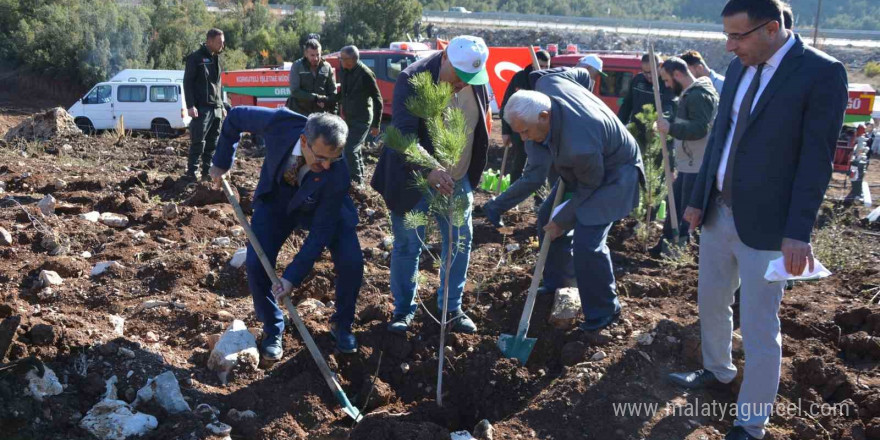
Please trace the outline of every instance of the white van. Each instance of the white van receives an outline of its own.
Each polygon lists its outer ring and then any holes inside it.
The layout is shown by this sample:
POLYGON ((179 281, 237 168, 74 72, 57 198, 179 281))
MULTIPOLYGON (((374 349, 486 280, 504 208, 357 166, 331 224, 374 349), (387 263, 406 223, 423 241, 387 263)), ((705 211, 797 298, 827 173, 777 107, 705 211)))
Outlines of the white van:
POLYGON ((192 119, 187 114, 183 90, 183 82, 184 70, 148 70, 126 69, 116 75, 108 81, 97 84, 80 100, 73 105, 68 111, 74 119, 77 126, 87 135, 99 130, 114 129, 120 117, 124 117, 124 129, 129 130, 148 130, 160 137, 166 137, 184 132, 192 119))

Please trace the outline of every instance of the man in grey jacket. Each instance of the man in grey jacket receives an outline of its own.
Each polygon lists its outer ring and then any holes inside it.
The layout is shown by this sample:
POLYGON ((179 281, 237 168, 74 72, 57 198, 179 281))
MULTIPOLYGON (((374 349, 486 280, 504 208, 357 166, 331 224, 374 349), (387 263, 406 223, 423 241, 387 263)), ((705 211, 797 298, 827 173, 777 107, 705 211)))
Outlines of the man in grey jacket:
POLYGON ((565 183, 565 204, 550 212, 558 184, 540 209, 538 220, 538 236, 552 241, 544 272, 544 291, 573 285, 576 278, 586 321, 579 327, 585 331, 597 331, 610 325, 618 319, 620 310, 610 253, 605 241, 612 223, 628 215, 639 202, 639 183, 644 181, 642 158, 636 141, 612 111, 592 93, 569 79, 555 75, 548 75, 538 80, 533 91, 521 90, 511 97, 505 115, 512 128, 526 140, 546 145, 549 149, 555 170, 565 183))
POLYGON ((659 71, 661 78, 669 89, 679 98, 676 114, 672 121, 660 117, 656 123, 656 130, 669 135, 675 142, 675 163, 676 175, 673 186, 673 190, 679 223, 679 236, 674 238, 670 220, 671 216, 667 216, 659 249, 665 253, 669 253, 669 248, 664 243, 673 243, 680 245, 685 244, 689 235, 687 222, 683 222, 683 212, 690 198, 693 185, 702 163, 710 129, 718 107, 719 97, 709 77, 695 78, 684 59, 673 57, 665 60, 659 71))

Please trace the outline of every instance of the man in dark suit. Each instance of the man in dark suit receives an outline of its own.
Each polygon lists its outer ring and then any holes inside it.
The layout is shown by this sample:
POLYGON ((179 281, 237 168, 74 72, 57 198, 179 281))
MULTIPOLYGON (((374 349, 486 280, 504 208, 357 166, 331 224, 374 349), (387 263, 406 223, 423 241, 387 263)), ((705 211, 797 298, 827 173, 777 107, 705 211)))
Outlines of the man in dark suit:
POLYGON ((552 159, 553 168, 565 182, 565 203, 551 213, 552 205, 558 185, 553 190, 540 209, 538 216, 538 232, 542 240, 552 240, 544 271, 544 290, 549 291, 577 284, 586 321, 579 327, 586 331, 596 331, 611 325, 618 319, 621 308, 617 297, 612 262, 606 242, 612 223, 628 215, 639 202, 639 185, 644 179, 642 159, 636 141, 611 110, 585 87, 565 75, 551 74, 537 80, 534 91, 522 90, 511 97, 505 117, 513 128, 524 140, 544 145, 552 159))
POLYGON ((809 238, 831 175, 833 154, 847 104, 847 76, 842 63, 803 43, 800 37, 784 29, 780 0, 729 0, 722 13, 728 50, 737 56, 729 66, 717 116, 685 216, 692 230, 702 224, 698 296, 704 370, 669 375, 673 382, 689 388, 732 382, 738 372, 731 359, 734 291, 741 284, 740 318, 746 361, 742 385, 738 397, 738 417, 726 440, 762 439, 777 391, 781 364, 781 337, 778 313, 785 282, 768 282, 763 276, 770 262, 783 256, 787 272, 798 276, 814 264, 809 238))
POLYGON ((254 197, 254 209, 251 226, 273 267, 283 244, 295 228, 308 230, 308 235, 293 260, 284 271, 280 285, 273 286, 252 246, 248 246, 246 263, 247 275, 257 317, 263 323, 262 356, 270 361, 282 358, 283 314, 277 303, 302 283, 325 248, 329 248, 336 272, 336 312, 331 318, 331 334, 336 340, 336 349, 350 354, 357 350, 356 340, 351 332, 357 298, 363 275, 363 258, 355 228, 358 222, 357 212, 348 194, 350 183, 348 167, 341 158, 347 135, 346 123, 337 116, 325 113, 315 113, 307 118, 284 108, 275 110, 245 106, 232 109, 224 123, 210 173, 216 183, 231 168, 241 132, 247 132, 264 137, 267 151, 254 197))

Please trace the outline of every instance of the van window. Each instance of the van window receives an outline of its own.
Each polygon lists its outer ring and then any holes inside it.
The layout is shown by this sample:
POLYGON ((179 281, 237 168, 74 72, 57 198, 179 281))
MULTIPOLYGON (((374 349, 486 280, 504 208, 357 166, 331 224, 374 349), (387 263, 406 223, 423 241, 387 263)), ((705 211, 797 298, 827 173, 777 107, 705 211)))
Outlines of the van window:
POLYGON ((150 102, 177 102, 179 97, 178 86, 150 86, 150 102))
POLYGON ((147 86, 142 86, 120 85, 117 89, 117 101, 122 102, 146 102, 147 86))
POLYGON ((361 58, 360 60, 361 62, 375 72, 375 68, 376 62, 375 58, 361 58))
POLYGON ((82 104, 100 104, 107 103, 111 102, 111 98, 112 88, 110 85, 99 85, 92 89, 84 99, 82 104))
POLYGON ((416 57, 401 55, 395 56, 393 55, 386 59, 386 79, 390 81, 396 81, 397 76, 408 66, 416 61, 416 57))
POLYGON ((633 77, 633 72, 615 71, 606 71, 607 76, 600 79, 600 95, 607 97, 624 97, 628 91, 633 77))

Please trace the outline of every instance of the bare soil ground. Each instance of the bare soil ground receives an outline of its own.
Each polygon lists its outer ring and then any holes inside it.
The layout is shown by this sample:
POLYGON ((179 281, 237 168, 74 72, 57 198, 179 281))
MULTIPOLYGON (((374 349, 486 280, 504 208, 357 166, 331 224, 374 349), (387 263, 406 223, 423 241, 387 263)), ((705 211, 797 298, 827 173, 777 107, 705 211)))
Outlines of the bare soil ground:
MULTIPOLYGON (((220 419, 230 423, 229 410, 254 410, 254 422, 233 424, 233 439, 447 439, 451 430, 471 429, 483 418, 494 424, 496 439, 721 439, 733 420, 719 415, 668 413, 667 405, 735 403, 735 388, 688 393, 665 382, 666 373, 701 367, 696 300, 697 268, 693 251, 674 261, 652 258, 634 236, 635 221, 627 218, 613 227, 610 242, 623 308, 622 322, 598 334, 558 330, 547 323, 553 298, 538 297, 530 334, 539 341, 526 366, 502 357, 495 344, 500 333, 514 333, 536 258, 535 218, 529 201, 505 218, 511 226, 499 231, 489 225, 477 210, 474 222, 474 245, 464 307, 480 328, 478 334, 452 336, 445 375, 446 405, 439 409, 434 401, 439 327, 420 309, 413 332, 402 338, 384 330, 392 310, 388 284, 389 262, 381 243, 391 233, 388 216, 380 197, 370 190, 352 193, 360 210, 359 236, 367 260, 354 331, 361 347, 355 355, 335 354, 328 330, 329 308, 307 313, 304 319, 351 399, 369 414, 356 429, 339 408, 292 326, 284 337, 286 352, 281 362, 256 371, 236 371, 226 387, 206 366, 208 336, 226 328, 217 313, 224 310, 258 328, 242 269, 231 269, 228 260, 245 239, 230 232, 237 221, 221 193, 205 186, 181 181, 188 138, 162 140, 101 135, 0 148, 0 181, 6 184, 0 224, 12 233, 13 245, 0 247, 0 319, 21 316, 6 363, 33 356, 54 370, 65 385, 64 392, 41 403, 24 394, 23 371, 0 370, 0 430, 7 439, 88 439, 77 422, 101 397, 106 379, 116 375, 121 398, 130 401, 148 379, 167 370, 174 372, 191 407, 207 402, 220 410, 220 419), (94 210, 124 214, 131 220, 124 229, 78 219, 77 214, 94 210), (65 281, 48 292, 36 285, 40 269, 56 270, 65 281), (43 217, 35 205, 47 193, 58 199, 57 215, 43 217), (618 413, 620 403, 658 404, 656 413, 618 413), (124 266, 99 277, 89 277, 90 269, 100 261, 118 261, 124 266), (110 314, 125 317, 124 335, 114 335, 110 314), (67 249, 60 255, 48 255, 47 235, 67 249), (177 203, 180 214, 172 220, 163 216, 163 205, 177 203), (232 237, 229 246, 212 245, 215 237, 232 237), (119 346, 134 351, 134 359, 120 354, 119 346), (126 227, 148 234, 138 240, 126 227), (519 243, 519 249, 508 253, 506 244, 519 243)), ((836 274, 822 281, 798 283, 786 294, 780 314, 784 351, 779 401, 796 405, 798 411, 773 415, 768 439, 880 439, 880 263, 880 226, 862 221, 868 210, 836 201, 846 194, 837 175, 817 224, 816 251, 836 274), (833 415, 817 412, 821 404, 837 405, 833 415)), ((160 425, 144 439, 210 438, 199 418, 151 409, 160 425)), ((249 200, 262 162, 259 150, 245 145, 231 178, 243 201, 249 200)), ((325 256, 299 294, 327 302, 333 300, 333 267, 325 256)), ((420 298, 432 310, 438 274, 430 261, 423 261, 420 298)), ((289 262, 305 235, 298 232, 282 250, 279 262, 289 262)), ((868 170, 877 201, 880 166, 868 170)), ((500 148, 491 149, 490 167, 500 166, 500 148)), ((480 207, 492 195, 478 190, 475 204, 480 207)), ((742 366, 743 352, 737 348, 736 361, 742 366)))

